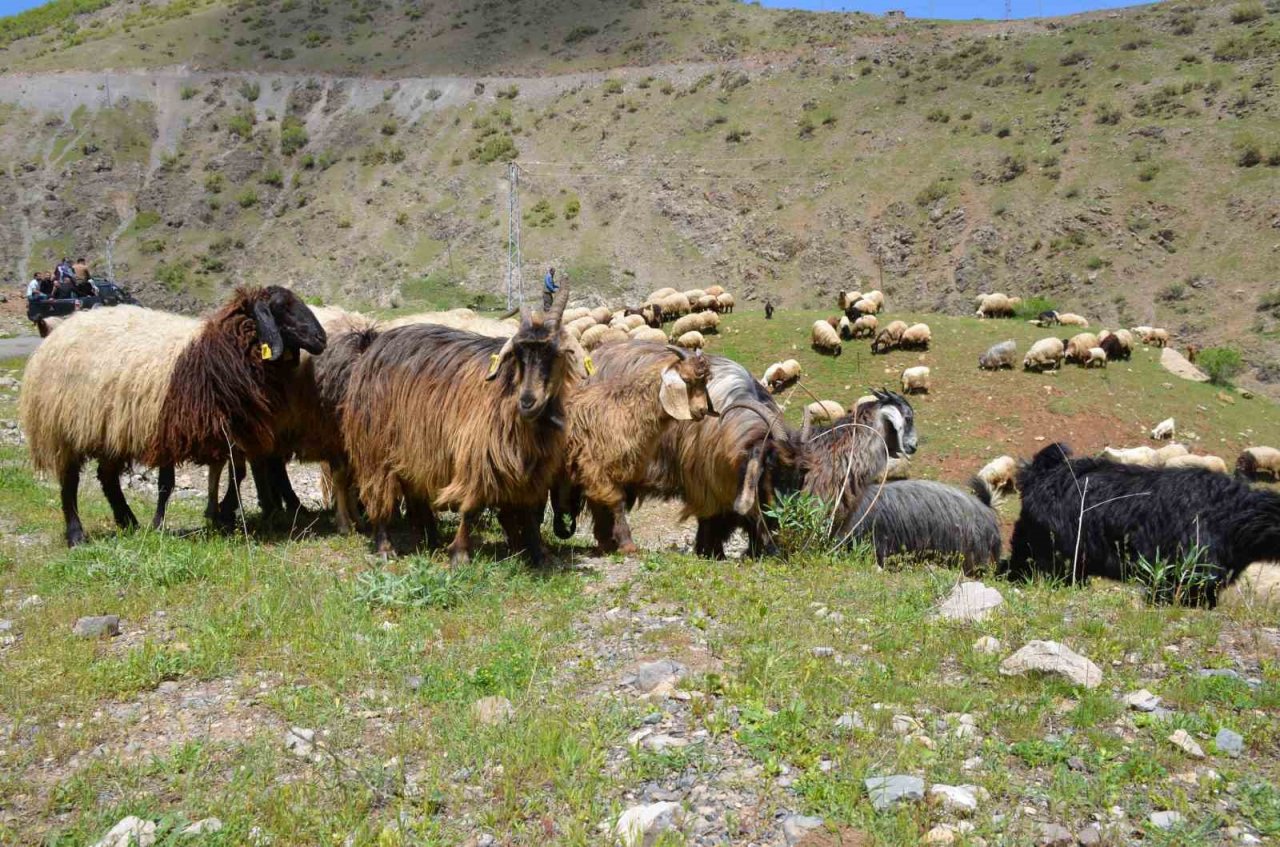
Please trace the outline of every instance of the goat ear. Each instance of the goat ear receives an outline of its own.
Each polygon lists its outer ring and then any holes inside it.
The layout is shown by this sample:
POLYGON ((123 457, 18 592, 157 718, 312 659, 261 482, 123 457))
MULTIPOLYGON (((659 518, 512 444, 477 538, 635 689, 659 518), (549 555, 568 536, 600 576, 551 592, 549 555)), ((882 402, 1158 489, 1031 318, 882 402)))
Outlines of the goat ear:
POLYGON ((284 354, 284 343, 280 332, 269 306, 266 302, 260 301, 254 304, 253 313, 261 346, 262 361, 273 361, 284 354))
POLYGON ((693 419, 690 411, 687 385, 676 371, 674 366, 670 366, 662 371, 662 383, 659 395, 659 399, 663 409, 673 419, 683 421, 689 421, 693 419))
POLYGON ((734 511, 741 516, 749 516, 756 505, 758 488, 763 469, 760 445, 751 452, 745 472, 740 492, 734 503, 734 511))
POLYGON ((501 367, 510 356, 514 347, 514 338, 509 338, 499 352, 491 356, 490 366, 485 378, 486 381, 492 381, 497 375, 501 367))

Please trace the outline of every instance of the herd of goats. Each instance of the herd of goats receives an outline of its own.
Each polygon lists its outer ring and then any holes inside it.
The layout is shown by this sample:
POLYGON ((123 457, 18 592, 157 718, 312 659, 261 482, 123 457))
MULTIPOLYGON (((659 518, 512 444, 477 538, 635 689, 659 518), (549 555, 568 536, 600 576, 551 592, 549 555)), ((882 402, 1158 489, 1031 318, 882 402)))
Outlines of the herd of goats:
MULTIPOLYGON (((645 498, 677 499, 697 522, 695 553, 720 559, 733 532, 744 530, 749 556, 776 554, 782 508, 803 492, 825 505, 832 544, 869 543, 880 561, 905 553, 958 564, 971 573, 998 566, 1013 576, 1125 578, 1134 559, 1198 555, 1212 574, 1192 600, 1208 603, 1252 562, 1280 557, 1280 496, 1243 478, 1205 470, 1072 457, 1067 445, 1050 444, 1025 463, 1003 457, 963 488, 927 480, 889 479, 889 464, 917 450, 915 413, 904 394, 879 389, 837 415, 809 408, 798 431, 785 422, 774 393, 794 378, 780 362, 760 381, 739 363, 700 349, 734 299, 718 288, 683 293, 665 288, 634 309, 569 309, 566 283, 544 313, 522 309, 518 320, 484 318, 464 309, 380 321, 335 307, 310 307, 284 287, 241 288, 201 320, 131 305, 86 311, 63 322, 32 355, 23 383, 19 413, 35 468, 58 478, 68 545, 86 541, 76 502, 81 468, 91 458, 116 523, 124 529, 138 524, 121 490, 120 473, 135 463, 159 469, 154 527, 162 527, 178 463, 209 466, 208 518, 234 522, 240 481, 251 467, 264 514, 299 507, 286 473, 289 460, 323 463, 338 530, 349 533, 363 517, 378 553, 393 553, 388 528, 403 516, 419 544, 438 546, 437 510, 453 510, 460 518, 448 552, 454 564, 469 559, 478 519, 492 509, 511 549, 538 565, 545 558, 540 526, 549 500, 557 537, 570 538, 585 504, 601 552, 634 552, 627 511, 645 498), (1021 509, 1006 558, 992 497, 1008 487, 1021 491, 1021 509), (220 477, 229 464, 234 478, 220 500, 220 477)), ((842 321, 820 323, 838 339, 842 328, 897 346, 929 343, 906 328, 893 339, 873 323, 884 296, 874 291, 853 299, 841 293, 842 321)), ((1280 453, 1261 448, 1239 467, 1254 477, 1280 473, 1280 453)), ((1069 323, 1071 316, 1051 314, 1041 320, 1069 323)))

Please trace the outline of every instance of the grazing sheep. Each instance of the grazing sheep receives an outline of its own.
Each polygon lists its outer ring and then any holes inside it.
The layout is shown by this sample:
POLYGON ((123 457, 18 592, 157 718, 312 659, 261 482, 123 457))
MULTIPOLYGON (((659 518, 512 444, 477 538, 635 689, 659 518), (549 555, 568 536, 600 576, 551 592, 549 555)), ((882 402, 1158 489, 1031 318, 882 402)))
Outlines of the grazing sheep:
POLYGON ((683 296, 692 304, 696 304, 702 297, 707 296, 705 291, 702 289, 692 289, 682 292, 683 296))
POLYGON ((842 351, 839 335, 826 321, 820 320, 814 322, 811 331, 811 346, 817 353, 839 357, 842 351))
POLYGON ((1108 360, 1128 360, 1131 356, 1131 348, 1125 344, 1122 338, 1116 334, 1110 334, 1105 337, 1100 339, 1100 348, 1104 353, 1108 360))
POLYGON ((1005 455, 996 458, 987 463, 977 474, 978 478, 987 484, 995 496, 1016 490, 1016 479, 1018 471, 1018 462, 1011 456, 1005 455))
POLYGON ((717 284, 709 286, 705 290, 706 294, 717 298, 726 293, 724 288, 717 284))
POLYGON ((1150 562, 1174 560, 1193 555, 1211 569, 1209 584, 1188 587, 1186 600, 1214 605, 1218 588, 1231 583, 1250 563, 1280 557, 1280 495, 1255 489, 1227 475, 1196 468, 1159 469, 1122 465, 1094 458, 1071 459, 1067 445, 1053 444, 1040 451, 1018 476, 1023 508, 1013 531, 1010 570, 1014 577, 1028 578, 1039 572, 1059 579, 1086 580, 1093 575, 1122 580, 1139 575, 1134 566, 1140 557, 1150 562), (1082 524, 1080 511, 1082 490, 1087 496, 1082 524))
POLYGON ((854 303, 850 310, 857 315, 870 315, 875 314, 879 311, 880 307, 876 301, 867 299, 865 298, 854 303))
POLYGON ((661 329, 657 329, 648 326, 644 326, 631 331, 629 335, 632 341, 639 341, 663 344, 667 342, 667 334, 661 329))
POLYGON ((766 301, 765 306, 765 316, 766 320, 771 320, 774 314, 775 308, 771 302, 766 301))
POLYGON ((930 369, 926 366, 915 366, 904 369, 901 376, 902 389, 904 394, 909 395, 919 393, 928 393, 930 388, 930 369))
POLYGON ((609 307, 605 306, 599 306, 593 308, 590 313, 591 317, 599 324, 607 325, 612 320, 613 314, 609 307))
POLYGON ((1029 349, 1023 360, 1023 370, 1040 372, 1047 370, 1060 368, 1063 361, 1065 346, 1060 338, 1046 338, 1038 341, 1029 349))
POLYGON ((875 303, 877 311, 884 309, 885 299, 884 294, 879 290, 872 290, 864 294, 862 299, 875 303))
POLYGON ((1151 438, 1155 440, 1168 440, 1173 438, 1176 433, 1176 427, 1174 419, 1170 417, 1157 424, 1151 431, 1151 438))
POLYGON ((1088 350, 1088 358, 1082 363, 1085 368, 1107 368, 1108 358, 1105 350, 1101 347, 1093 347, 1088 350))
POLYGON ((840 338, 845 341, 854 339, 853 324, 847 316, 840 316, 837 328, 840 338))
POLYGON ((562 320, 566 326, 572 323, 580 318, 590 316, 591 310, 585 306, 566 309, 562 320))
POLYGON ((586 315, 566 323, 565 328, 579 338, 584 334, 587 329, 598 325, 593 317, 586 315))
POLYGON ((697 300, 695 304, 695 311, 719 311, 719 302, 717 298, 709 294, 705 294, 697 300))
POLYGON ((927 350, 931 342, 931 331, 929 325, 922 323, 910 325, 903 333, 899 341, 899 347, 905 350, 927 350))
POLYGON ((700 324, 697 329, 704 334, 718 333, 718 329, 721 319, 719 314, 712 312, 705 312, 700 315, 700 324))
POLYGON ((993 293, 979 296, 977 305, 976 316, 980 318, 997 318, 1012 317, 1015 312, 1015 305, 1011 299, 1002 293, 993 293))
POLYGON ((877 562, 882 567, 894 557, 959 563, 965 575, 978 575, 1000 560, 1001 540, 998 518, 992 504, 992 492, 981 479, 974 478, 968 490, 928 480, 911 480, 887 483, 883 487, 869 486, 863 494, 857 508, 841 528, 842 537, 852 537, 868 541, 874 546, 877 562))
POLYGON ((816 424, 830 423, 836 419, 844 416, 846 412, 842 405, 832 400, 820 400, 809 404, 805 407, 804 414, 806 420, 816 424))
POLYGON ((1057 313, 1057 323, 1066 326, 1075 326, 1086 329, 1090 327, 1088 320, 1081 316, 1073 313, 1057 313))
POLYGON ((1091 349, 1100 346, 1097 337, 1094 333, 1080 333, 1064 341, 1065 349, 1064 357, 1066 361, 1075 362, 1083 366, 1088 362, 1091 349))
POLYGON ((701 421, 704 416, 716 414, 706 388, 711 372, 707 357, 668 346, 629 345, 625 363, 609 359, 610 366, 586 380, 571 398, 567 411, 565 453, 566 478, 556 488, 556 526, 560 526, 567 515, 574 523, 584 496, 593 517, 594 533, 601 552, 636 552, 626 517, 626 489, 642 483, 667 429, 677 421, 701 421))
POLYGON ((1170 334, 1166 329, 1160 328, 1154 328, 1147 336, 1145 340, 1148 345, 1160 348, 1167 347, 1170 339, 1170 334))
POLYGON ((462 518, 449 553, 454 564, 469 560, 472 531, 484 507, 495 507, 513 553, 522 549, 536 563, 543 561, 539 524, 551 483, 562 465, 564 439, 563 400, 578 378, 577 356, 560 324, 569 289, 567 281, 556 295, 546 316, 522 310, 520 329, 511 338, 493 338, 445 327, 427 325, 407 326, 379 334, 354 367, 341 412, 344 443, 372 527, 375 549, 384 554, 392 552, 386 528, 402 496, 418 520, 425 521, 428 544, 436 541, 433 508, 453 508, 462 518))
POLYGON ((876 316, 872 315, 864 315, 859 317, 853 322, 852 329, 852 338, 874 338, 878 327, 878 320, 876 316))
POLYGON ((1188 453, 1188 454, 1170 457, 1162 465, 1166 468, 1199 468, 1213 472, 1225 474, 1229 472, 1224 460, 1218 456, 1208 455, 1197 455, 1188 453))
POLYGON ((676 289, 669 287, 665 287, 653 291, 648 297, 646 302, 652 303, 657 302, 669 296, 677 293, 676 289))
POLYGON ((680 293, 674 292, 659 302, 663 312, 664 320, 669 318, 674 319, 690 313, 692 309, 689 299, 680 293))
POLYGON ((717 297, 720 312, 726 314, 734 312, 735 300, 732 294, 725 292, 721 292, 717 297))
POLYGON ((1055 310, 1047 310, 1040 313, 1034 322, 1041 326, 1047 326, 1058 325, 1060 322, 1060 314, 1055 310))
POLYGON ((904 321, 896 320, 890 323, 877 334, 871 346, 871 353, 876 354, 886 353, 898 346, 908 326, 904 321))
POLYGON ((978 357, 978 365, 980 369, 989 370, 997 370, 1005 368, 1011 369, 1015 367, 1016 359, 1016 342, 1012 340, 1007 340, 992 346, 984 353, 978 357))
POLYGON ((1267 478, 1276 481, 1280 481, 1280 450, 1271 447, 1259 446, 1247 448, 1241 453, 1236 462, 1236 474, 1245 479, 1256 480, 1267 478))
POLYGON ((761 384, 772 394, 776 394, 793 384, 800 378, 802 371, 800 363, 794 359, 789 359, 782 362, 774 363, 767 368, 761 380, 761 384))
POLYGON ((1140 446, 1132 448, 1116 448, 1108 447, 1104 448, 1101 455, 1105 459, 1122 464, 1150 467, 1159 467, 1163 464, 1156 450, 1147 446, 1140 446))
POLYGON ((842 291, 838 293, 837 302, 840 311, 845 312, 849 310, 858 301, 863 299, 863 293, 855 291, 842 291))
POLYGON ((237 289, 228 302, 202 321, 128 305, 83 312, 47 338, 30 358, 19 399, 19 412, 34 466, 59 478, 67 544, 72 547, 86 540, 76 504, 80 472, 86 458, 98 459, 97 476, 120 528, 138 525, 120 488, 119 473, 135 460, 159 469, 159 494, 153 526, 160 526, 174 485, 174 466, 183 462, 210 464, 225 461, 233 449, 252 456, 269 454, 274 446, 276 416, 286 401, 298 350, 319 354, 326 345, 325 332, 306 305, 288 289, 274 287, 237 289))
POLYGON ((705 339, 700 331, 692 330, 681 335, 674 343, 681 348, 695 350, 701 350, 705 345, 705 339))

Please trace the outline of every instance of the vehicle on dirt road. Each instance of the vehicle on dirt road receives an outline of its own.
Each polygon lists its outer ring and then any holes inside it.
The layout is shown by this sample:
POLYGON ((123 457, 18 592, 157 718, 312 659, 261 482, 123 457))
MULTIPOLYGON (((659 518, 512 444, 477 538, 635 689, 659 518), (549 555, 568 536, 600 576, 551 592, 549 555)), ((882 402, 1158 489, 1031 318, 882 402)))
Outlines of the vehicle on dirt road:
POLYGON ((95 279, 93 283, 95 293, 91 295, 79 296, 72 298, 50 298, 28 301, 27 316, 36 326, 43 338, 47 333, 47 325, 43 322, 50 318, 65 318, 81 310, 108 307, 124 304, 137 304, 137 302, 124 288, 109 280, 95 279))

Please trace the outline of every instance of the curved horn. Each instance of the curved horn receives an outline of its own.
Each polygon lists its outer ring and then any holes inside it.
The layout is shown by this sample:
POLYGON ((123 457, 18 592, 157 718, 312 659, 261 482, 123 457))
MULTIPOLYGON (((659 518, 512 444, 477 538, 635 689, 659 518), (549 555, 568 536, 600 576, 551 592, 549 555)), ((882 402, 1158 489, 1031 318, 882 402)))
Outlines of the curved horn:
POLYGON ((513 317, 520 312, 523 307, 519 306, 513 308, 502 314, 499 318, 499 320, 505 320, 513 317))
POLYGON ((553 328, 558 327, 562 316, 567 305, 569 292, 569 283, 566 275, 564 281, 560 286, 559 290, 555 293, 550 312, 546 319, 553 328))
POLYGON ((688 351, 682 348, 672 344, 665 345, 666 349, 676 354, 682 362, 684 360, 688 357, 688 351))

